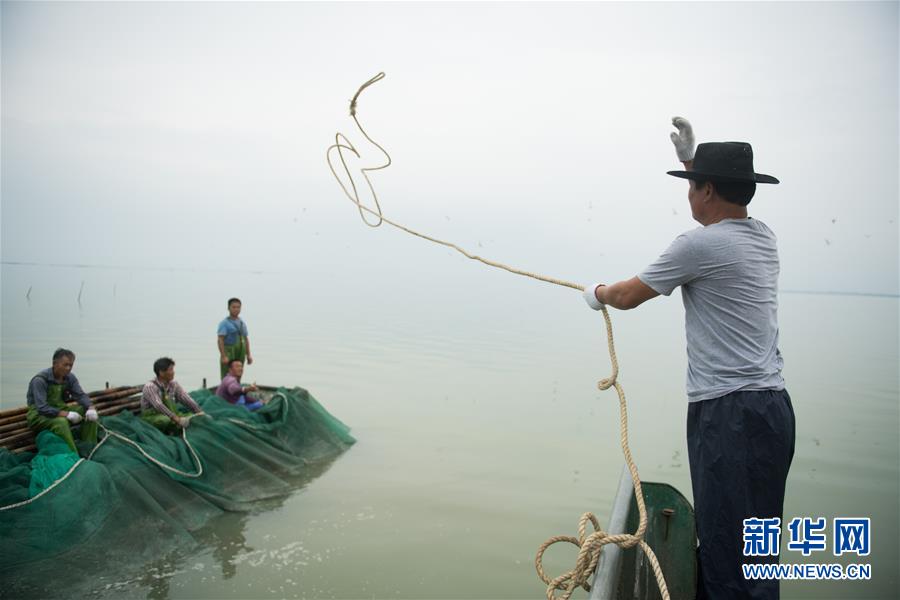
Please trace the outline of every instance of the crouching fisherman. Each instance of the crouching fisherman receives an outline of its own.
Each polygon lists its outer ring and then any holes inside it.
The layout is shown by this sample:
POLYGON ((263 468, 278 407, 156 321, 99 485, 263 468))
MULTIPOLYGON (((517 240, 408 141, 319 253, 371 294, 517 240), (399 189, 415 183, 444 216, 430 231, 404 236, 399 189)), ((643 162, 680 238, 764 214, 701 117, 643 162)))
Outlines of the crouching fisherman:
POLYGON ((188 426, 192 415, 205 415, 203 411, 193 398, 189 396, 175 379, 175 361, 166 356, 155 361, 153 367, 156 377, 144 385, 142 392, 141 405, 141 418, 164 433, 169 434, 175 433, 188 426), (183 411, 178 408, 176 403, 180 403, 186 406, 190 412, 183 411))
POLYGON ((229 370, 227 375, 223 379, 216 391, 216 395, 222 398, 232 404, 242 406, 250 411, 255 411, 263 406, 263 402, 255 397, 249 395, 249 392, 258 391, 257 385, 242 386, 240 382, 244 368, 243 362, 238 359, 232 359, 229 364, 229 370))
POLYGON ((76 376, 71 372, 75 361, 75 355, 70 349, 58 348, 53 354, 51 367, 40 372, 32 378, 27 393, 27 403, 28 407, 26 417, 29 427, 36 432, 48 430, 65 440, 73 451, 78 452, 70 427, 83 421, 80 430, 81 441, 96 444, 98 432, 98 413, 92 406, 90 398, 82 389, 76 376), (80 404, 76 407, 67 407, 67 402, 73 399, 80 404))

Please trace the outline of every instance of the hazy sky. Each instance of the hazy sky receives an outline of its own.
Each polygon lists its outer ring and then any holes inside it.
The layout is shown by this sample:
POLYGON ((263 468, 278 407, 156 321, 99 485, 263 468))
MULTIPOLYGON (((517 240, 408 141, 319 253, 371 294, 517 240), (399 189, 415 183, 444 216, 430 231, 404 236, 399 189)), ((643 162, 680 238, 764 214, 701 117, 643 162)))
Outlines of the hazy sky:
POLYGON ((424 261, 438 271, 447 254, 399 240, 389 247, 378 244, 407 234, 366 228, 332 179, 323 156, 337 130, 360 142, 346 111, 358 85, 382 70, 388 77, 362 94, 359 117, 394 159, 393 167, 373 175, 386 216, 523 268, 581 282, 629 277, 657 256, 679 232, 694 227, 686 201, 687 183, 664 175, 678 166, 668 136, 672 114, 691 118, 699 140, 747 140, 754 145, 757 170, 781 178, 779 186, 761 186, 750 208, 777 232, 782 249, 782 288, 898 294, 898 3, 611 3, 541 4, 219 3, 3 3, 2 11, 2 261, 298 271, 338 277, 342 261, 367 257, 380 262, 424 261))

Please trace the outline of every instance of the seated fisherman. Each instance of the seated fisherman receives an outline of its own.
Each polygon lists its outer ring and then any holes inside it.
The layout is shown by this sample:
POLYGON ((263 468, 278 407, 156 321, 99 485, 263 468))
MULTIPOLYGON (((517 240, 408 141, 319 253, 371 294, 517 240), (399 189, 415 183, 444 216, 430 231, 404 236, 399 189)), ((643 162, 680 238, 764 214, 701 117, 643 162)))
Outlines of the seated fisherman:
POLYGON ((40 372, 32 378, 27 393, 27 410, 26 419, 29 427, 35 431, 48 430, 65 440, 73 451, 77 451, 71 430, 71 426, 85 420, 81 427, 80 437, 84 441, 96 444, 98 429, 98 413, 92 406, 91 400, 81 387, 75 375, 71 372, 75 361, 75 355, 70 349, 58 348, 52 356, 52 366, 40 372), (66 403, 71 399, 76 400, 80 406, 68 407, 66 403))
POLYGON ((174 368, 175 362, 171 358, 163 357, 155 361, 153 367, 156 377, 143 386, 141 401, 141 418, 161 431, 167 434, 175 433, 181 428, 186 428, 189 424, 191 414, 200 415, 205 414, 195 400, 188 395, 180 385, 174 380, 175 372, 174 368), (190 412, 177 409, 176 402, 180 402, 189 408, 190 412))
POLYGON ((240 382, 244 368, 243 362, 237 359, 230 360, 228 373, 224 378, 216 391, 216 395, 222 398, 232 404, 243 406, 250 411, 255 411, 263 406, 263 402, 255 397, 249 395, 248 392, 257 391, 258 389, 256 385, 242 386, 240 382))

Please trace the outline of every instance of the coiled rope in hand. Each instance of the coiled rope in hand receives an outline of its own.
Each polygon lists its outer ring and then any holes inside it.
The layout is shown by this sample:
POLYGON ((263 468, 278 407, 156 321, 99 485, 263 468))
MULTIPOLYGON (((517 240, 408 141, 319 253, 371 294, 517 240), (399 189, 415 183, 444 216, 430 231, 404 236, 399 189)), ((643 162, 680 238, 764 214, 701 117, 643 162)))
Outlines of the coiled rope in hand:
MULTIPOLYGON (((601 529, 593 513, 585 513, 580 520, 578 538, 570 536, 557 536, 550 538, 541 545, 534 560, 538 575, 547 585, 548 600, 567 600, 578 587, 590 590, 589 580, 596 569, 602 547, 613 542, 624 549, 639 545, 646 555, 654 572, 663 600, 669 600, 668 590, 657 559, 652 550, 643 540, 647 525, 647 515, 640 480, 628 445, 626 400, 622 386, 617 380, 618 368, 611 322, 606 306, 602 310, 606 327, 608 348, 612 369, 611 376, 598 381, 598 389, 604 390, 614 387, 619 397, 621 445, 624 457, 632 478, 639 515, 639 527, 633 534, 609 535, 601 529), (572 543, 580 548, 575 569, 551 579, 543 572, 542 557, 547 548, 558 542, 572 543), (596 531, 586 536, 586 526, 589 521, 596 531), (564 590, 557 599, 555 590, 564 590)), ((357 207, 364 222, 373 228, 385 223, 420 238, 454 249, 468 258, 515 274, 582 291, 582 285, 521 270, 472 254, 455 244, 425 235, 384 217, 377 194, 367 173, 390 166, 391 158, 384 148, 372 139, 361 125, 356 115, 359 96, 366 88, 384 78, 385 74, 380 72, 361 86, 351 100, 350 114, 361 134, 384 155, 385 163, 360 169, 374 201, 374 210, 361 203, 357 186, 345 159, 344 151, 352 152, 358 159, 362 157, 346 136, 338 132, 335 136, 335 142, 326 150, 326 160, 331 171, 344 193, 357 207), (332 162, 332 151, 336 151, 349 185, 345 185, 332 162), (366 214, 375 217, 371 223, 366 214)))

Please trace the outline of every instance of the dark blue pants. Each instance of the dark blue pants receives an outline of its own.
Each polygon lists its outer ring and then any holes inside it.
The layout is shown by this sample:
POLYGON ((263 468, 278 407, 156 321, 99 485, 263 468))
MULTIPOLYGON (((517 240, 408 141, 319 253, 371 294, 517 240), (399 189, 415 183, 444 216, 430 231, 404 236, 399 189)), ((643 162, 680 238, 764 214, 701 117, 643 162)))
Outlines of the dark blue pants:
POLYGON ((243 407, 252 412, 257 410, 263 406, 263 402, 257 399, 253 398, 249 398, 242 394, 235 404, 243 407))
MULTIPOLYGON (((743 575, 741 563, 777 563, 779 557, 743 557, 743 519, 782 517, 786 480, 794 452, 795 438, 795 418, 788 391, 738 391, 718 398, 691 403, 688 408, 687 437, 698 541, 698 600, 755 599, 777 599, 779 594, 778 580, 746 580, 743 575)), ((782 522, 782 532, 787 531, 782 522)))

